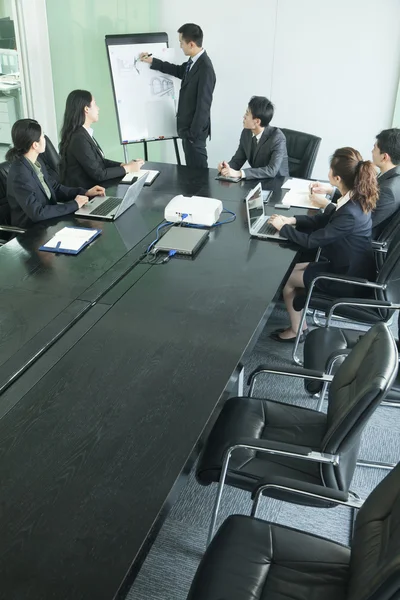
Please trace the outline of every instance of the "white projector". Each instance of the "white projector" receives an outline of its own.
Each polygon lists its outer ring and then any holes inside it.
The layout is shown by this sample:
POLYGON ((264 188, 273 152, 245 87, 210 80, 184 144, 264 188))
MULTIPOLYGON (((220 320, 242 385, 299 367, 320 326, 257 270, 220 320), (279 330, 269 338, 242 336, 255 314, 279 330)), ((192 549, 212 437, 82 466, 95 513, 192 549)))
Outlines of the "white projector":
POLYGON ((181 222, 207 226, 213 226, 218 220, 223 208, 222 201, 212 198, 196 196, 186 197, 182 195, 177 195, 166 205, 164 216, 166 221, 173 222, 181 222))

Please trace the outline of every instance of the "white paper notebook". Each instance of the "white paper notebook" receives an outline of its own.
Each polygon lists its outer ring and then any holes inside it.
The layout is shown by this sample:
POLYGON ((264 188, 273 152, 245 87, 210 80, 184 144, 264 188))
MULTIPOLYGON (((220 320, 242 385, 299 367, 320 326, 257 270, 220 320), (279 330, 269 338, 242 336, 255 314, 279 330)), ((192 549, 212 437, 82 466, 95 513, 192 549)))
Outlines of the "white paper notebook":
POLYGON ((308 191, 309 191, 310 187, 310 184, 315 183, 315 181, 299 179, 297 178, 290 178, 282 184, 281 188, 285 189, 289 189, 297 192, 308 191))
POLYGON ((49 241, 42 245, 39 249, 47 251, 54 251, 62 253, 70 253, 72 254, 77 253, 101 233, 101 230, 84 228, 65 227, 58 231, 49 241))
POLYGON ((131 183, 132 181, 135 177, 140 178, 147 175, 146 182, 148 185, 152 183, 155 178, 160 172, 156 170, 140 170, 139 172, 127 173, 122 180, 122 182, 127 183, 131 183))
MULTIPOLYGON (((311 201, 309 191, 299 191, 289 190, 285 195, 282 200, 282 204, 298 207, 317 210, 320 208, 314 205, 311 201)), ((326 200, 326 197, 322 194, 314 194, 315 197, 326 200)))

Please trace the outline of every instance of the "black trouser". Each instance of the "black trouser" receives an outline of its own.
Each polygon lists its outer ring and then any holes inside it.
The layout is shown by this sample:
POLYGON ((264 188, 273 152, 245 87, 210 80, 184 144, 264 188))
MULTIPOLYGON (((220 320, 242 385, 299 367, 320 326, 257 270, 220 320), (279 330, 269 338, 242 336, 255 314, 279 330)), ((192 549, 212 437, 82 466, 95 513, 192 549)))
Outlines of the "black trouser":
POLYGON ((201 168, 207 168, 208 166, 207 159, 206 140, 202 140, 198 139, 194 140, 190 140, 185 138, 182 141, 183 149, 185 154, 186 164, 188 167, 201 168))

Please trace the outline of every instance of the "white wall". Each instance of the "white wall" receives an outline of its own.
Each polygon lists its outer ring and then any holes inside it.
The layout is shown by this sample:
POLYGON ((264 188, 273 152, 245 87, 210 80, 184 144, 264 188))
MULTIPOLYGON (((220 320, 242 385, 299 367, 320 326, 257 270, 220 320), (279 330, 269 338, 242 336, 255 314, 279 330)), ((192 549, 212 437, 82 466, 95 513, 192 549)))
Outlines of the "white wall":
MULTIPOLYGON (((345 145, 355 146, 368 159, 376 135, 382 128, 391 127, 400 72, 400 0, 340 0, 253 0, 238 7, 230 0, 204 0, 197 2, 182 0, 160 0, 159 30, 168 32, 170 46, 175 47, 180 56, 177 30, 184 22, 196 22, 202 27, 205 35, 204 44, 214 64, 217 80, 212 110, 212 139, 209 145, 209 166, 215 166, 219 160, 230 158, 236 148, 241 129, 241 119, 248 100, 253 94, 269 96, 276 106, 276 112, 273 124, 319 135, 323 140, 314 171, 314 177, 326 177, 329 157, 336 148, 345 145)), ((166 157, 173 162, 173 153, 169 151, 166 157)))

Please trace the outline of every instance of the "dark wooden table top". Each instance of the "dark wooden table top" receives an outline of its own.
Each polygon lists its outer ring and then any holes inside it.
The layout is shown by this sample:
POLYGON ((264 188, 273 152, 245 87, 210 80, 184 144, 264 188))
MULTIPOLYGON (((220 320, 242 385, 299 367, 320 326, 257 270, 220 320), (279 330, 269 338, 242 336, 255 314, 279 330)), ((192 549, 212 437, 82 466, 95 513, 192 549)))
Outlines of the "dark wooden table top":
MULTIPOLYGON (((122 596, 166 510, 181 475, 187 467, 234 370, 249 345, 259 333, 267 313, 271 311, 283 279, 295 257, 295 251, 281 244, 250 239, 244 219, 244 206, 237 195, 223 204, 237 213, 236 221, 211 231, 208 241, 193 260, 177 258, 162 266, 138 265, 99 298, 98 302, 47 352, 2 395, 1 402, 7 407, 0 421, 0 468, 1 494, 0 531, 0 570, 1 592, 7 600, 39 600, 56 598, 66 600, 112 600, 122 584, 118 598, 122 596)), ((83 273, 90 273, 90 247, 81 256, 84 260, 83 273)), ((86 288, 75 301, 85 302, 86 288)), ((139 246, 131 250, 133 258, 139 253, 139 246)), ((214 181, 202 185, 214 190, 214 181)), ((38 291, 34 284, 27 289, 38 291)))
MULTIPOLYGON (((143 189, 135 205, 114 222, 69 217, 42 223, 0 248, 0 306, 0 392, 7 386, 77 320, 111 287, 131 269, 133 264, 132 251, 144 247, 143 239, 163 221, 165 206, 175 194, 214 196, 224 201, 239 202, 257 182, 245 181, 238 184, 216 181, 217 170, 189 169, 187 167, 160 163, 147 163, 147 167, 161 171, 152 186, 143 189), (103 234, 77 256, 57 255, 40 251, 39 247, 64 226, 101 227, 103 234)), ((276 190, 270 202, 280 201, 282 178, 275 180, 263 180, 263 188, 276 190)), ((114 181, 109 184, 107 193, 123 196, 128 186, 114 181)))

